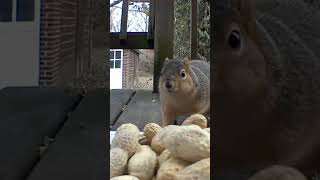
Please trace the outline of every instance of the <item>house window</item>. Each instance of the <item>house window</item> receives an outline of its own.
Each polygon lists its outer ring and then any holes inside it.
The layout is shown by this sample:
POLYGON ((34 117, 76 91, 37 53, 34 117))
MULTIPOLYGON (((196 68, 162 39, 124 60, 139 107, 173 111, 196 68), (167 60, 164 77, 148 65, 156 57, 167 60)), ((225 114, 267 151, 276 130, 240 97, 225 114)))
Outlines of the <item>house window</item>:
POLYGON ((34 19, 34 8, 35 4, 34 0, 17 0, 17 10, 16 21, 33 21, 34 19))
POLYGON ((12 21, 12 2, 13 4, 12 0, 0 0, 0 22, 8 22, 12 21))
POLYGON ((121 68, 122 55, 123 51, 121 50, 110 50, 110 69, 117 69, 121 68))

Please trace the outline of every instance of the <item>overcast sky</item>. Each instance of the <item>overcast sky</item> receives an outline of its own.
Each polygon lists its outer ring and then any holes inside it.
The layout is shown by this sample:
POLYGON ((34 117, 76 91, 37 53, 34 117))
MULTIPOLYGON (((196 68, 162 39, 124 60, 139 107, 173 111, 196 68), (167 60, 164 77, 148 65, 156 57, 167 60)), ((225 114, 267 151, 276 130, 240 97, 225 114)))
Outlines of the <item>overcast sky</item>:
MULTIPOLYGON (((129 5, 128 22, 127 31, 130 32, 143 32, 147 31, 147 26, 146 28, 148 17, 144 13, 138 12, 138 7, 142 7, 142 3, 134 3, 133 5, 129 5), (132 12, 130 11, 131 9, 132 11, 132 12)), ((110 9, 111 14, 110 15, 110 22, 113 22, 113 25, 110 25, 110 31, 112 32, 116 32, 120 30, 121 18, 121 14, 122 2, 118 4, 110 9), (115 28, 111 28, 114 26, 115 26, 115 28)), ((116 0, 110 0, 110 4, 115 1, 116 0)), ((149 6, 149 3, 146 5, 149 6)))

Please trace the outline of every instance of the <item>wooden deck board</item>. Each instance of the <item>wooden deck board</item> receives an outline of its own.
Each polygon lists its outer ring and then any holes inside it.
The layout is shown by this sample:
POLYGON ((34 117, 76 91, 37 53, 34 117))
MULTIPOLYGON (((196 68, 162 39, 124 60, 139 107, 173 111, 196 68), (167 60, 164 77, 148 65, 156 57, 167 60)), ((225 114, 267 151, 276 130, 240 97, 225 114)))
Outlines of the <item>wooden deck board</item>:
POLYGON ((124 107, 130 100, 130 98, 134 95, 135 91, 133 90, 111 90, 110 93, 110 120, 109 122, 110 126, 113 126, 115 122, 121 113, 124 107))
POLYGON ((108 150, 106 121, 107 117, 107 100, 109 100, 105 89, 98 89, 93 91, 89 91, 80 103, 78 107, 71 115, 58 134, 54 142, 49 145, 48 149, 33 170, 27 180, 94 180, 107 179, 108 150))
POLYGON ((18 180, 25 179, 29 172, 40 157, 40 148, 46 136, 53 137, 56 133, 67 117, 67 115, 77 104, 80 99, 80 95, 69 95, 64 89, 50 88, 28 87, 11 87, 0 90, 0 120, 1 124, 0 129, 0 140, 1 144, 0 153, 0 180, 18 180))
POLYGON ((160 124, 161 117, 160 108, 159 94, 155 93, 152 93, 152 91, 144 90, 138 90, 132 98, 127 107, 123 112, 115 123, 111 130, 115 131, 119 126, 126 123, 130 123, 134 124, 138 127, 140 131, 143 131, 144 126, 148 123, 154 122, 160 124))

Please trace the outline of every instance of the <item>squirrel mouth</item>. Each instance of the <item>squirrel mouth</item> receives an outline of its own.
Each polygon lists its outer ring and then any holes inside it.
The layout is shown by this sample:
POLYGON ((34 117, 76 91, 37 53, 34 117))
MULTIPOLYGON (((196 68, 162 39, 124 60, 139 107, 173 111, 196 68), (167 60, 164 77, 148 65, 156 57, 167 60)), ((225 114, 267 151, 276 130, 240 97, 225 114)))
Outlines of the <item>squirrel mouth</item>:
POLYGON ((171 94, 175 92, 175 88, 170 88, 164 87, 164 89, 167 93, 171 94))
POLYGON ((171 87, 173 88, 165 88, 165 90, 168 94, 172 94, 177 93, 178 89, 175 87, 171 87))
POLYGON ((165 90, 169 93, 173 93, 175 91, 172 89, 167 89, 165 90))

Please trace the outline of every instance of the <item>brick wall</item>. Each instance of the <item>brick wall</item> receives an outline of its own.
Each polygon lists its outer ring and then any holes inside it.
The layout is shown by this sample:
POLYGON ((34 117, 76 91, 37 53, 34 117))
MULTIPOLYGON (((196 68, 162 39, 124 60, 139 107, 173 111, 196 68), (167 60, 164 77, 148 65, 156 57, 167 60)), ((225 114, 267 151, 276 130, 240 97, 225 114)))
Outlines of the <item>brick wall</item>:
POLYGON ((83 70, 83 67, 79 68, 81 65, 85 64, 82 57, 88 57, 88 50, 82 47, 86 46, 89 49, 88 43, 90 35, 88 30, 89 26, 88 27, 89 20, 87 10, 89 0, 42 0, 41 5, 40 43, 40 86, 64 86, 76 76, 77 70, 83 70), (81 14, 82 18, 78 18, 81 14), (81 11, 77 10, 81 8, 81 11))
POLYGON ((123 77, 122 75, 123 81, 123 88, 125 89, 129 89, 134 88, 134 82, 136 74, 137 67, 139 56, 139 55, 136 51, 132 50, 128 50, 126 49, 124 50, 123 59, 123 77))
POLYGON ((89 69, 91 56, 92 42, 92 34, 90 30, 92 29, 92 25, 90 17, 90 12, 91 4, 90 0, 78 0, 78 9, 77 33, 76 37, 77 45, 76 43, 77 63, 77 75, 79 75, 83 73, 89 69))

